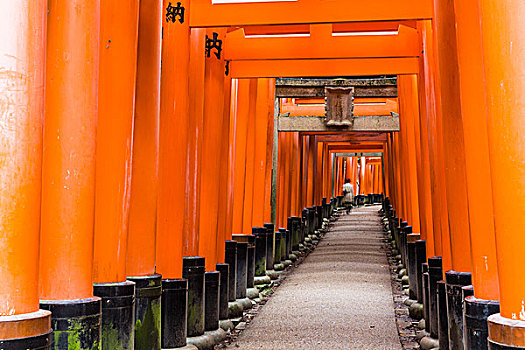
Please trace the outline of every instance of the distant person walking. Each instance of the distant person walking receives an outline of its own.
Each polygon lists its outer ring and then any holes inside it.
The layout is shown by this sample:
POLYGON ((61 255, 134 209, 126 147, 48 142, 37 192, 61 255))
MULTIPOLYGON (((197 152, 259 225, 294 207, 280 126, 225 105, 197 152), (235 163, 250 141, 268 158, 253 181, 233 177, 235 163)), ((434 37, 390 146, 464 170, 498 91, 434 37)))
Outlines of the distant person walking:
POLYGON ((343 203, 346 208, 347 213, 349 213, 352 208, 352 206, 354 199, 354 189, 353 184, 352 184, 350 179, 346 179, 344 184, 343 187, 343 195, 344 193, 343 203))

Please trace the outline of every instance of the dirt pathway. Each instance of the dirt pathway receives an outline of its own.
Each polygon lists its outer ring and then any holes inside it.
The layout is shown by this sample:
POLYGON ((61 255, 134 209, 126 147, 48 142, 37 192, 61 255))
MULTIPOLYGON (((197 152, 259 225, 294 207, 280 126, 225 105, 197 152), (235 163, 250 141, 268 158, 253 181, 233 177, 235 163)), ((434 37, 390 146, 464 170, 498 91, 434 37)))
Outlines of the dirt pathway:
POLYGON ((267 350, 300 349, 401 349, 394 318, 391 284, 389 269, 383 246, 380 220, 377 214, 379 206, 356 208, 351 214, 341 217, 321 241, 318 246, 294 272, 289 275, 273 296, 237 340, 228 349, 263 349, 267 350))

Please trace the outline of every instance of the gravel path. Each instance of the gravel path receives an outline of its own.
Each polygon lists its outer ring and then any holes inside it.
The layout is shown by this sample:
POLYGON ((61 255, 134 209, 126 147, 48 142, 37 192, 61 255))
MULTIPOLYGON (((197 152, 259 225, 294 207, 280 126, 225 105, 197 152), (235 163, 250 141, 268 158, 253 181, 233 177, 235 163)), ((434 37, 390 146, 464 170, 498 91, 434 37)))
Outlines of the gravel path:
POLYGON ((401 349, 395 322, 389 269, 383 246, 381 229, 378 215, 379 205, 354 209, 350 215, 342 216, 321 241, 318 246, 294 272, 290 274, 272 297, 229 349, 263 349, 267 350, 302 349, 375 349, 401 349))

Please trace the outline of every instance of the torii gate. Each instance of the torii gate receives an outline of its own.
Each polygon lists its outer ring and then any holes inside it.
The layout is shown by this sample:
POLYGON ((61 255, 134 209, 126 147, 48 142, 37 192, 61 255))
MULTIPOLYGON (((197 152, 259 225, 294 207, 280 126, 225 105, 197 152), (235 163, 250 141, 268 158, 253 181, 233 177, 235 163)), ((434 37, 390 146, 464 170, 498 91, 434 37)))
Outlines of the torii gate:
POLYGON ((431 19, 433 15, 433 6, 431 0, 376 0, 372 2, 362 1, 334 0, 329 2, 321 0, 309 0, 261 2, 246 1, 242 3, 225 0, 192 0, 192 13, 190 20, 190 27, 210 27, 289 24, 318 23, 407 20, 414 19, 431 19))

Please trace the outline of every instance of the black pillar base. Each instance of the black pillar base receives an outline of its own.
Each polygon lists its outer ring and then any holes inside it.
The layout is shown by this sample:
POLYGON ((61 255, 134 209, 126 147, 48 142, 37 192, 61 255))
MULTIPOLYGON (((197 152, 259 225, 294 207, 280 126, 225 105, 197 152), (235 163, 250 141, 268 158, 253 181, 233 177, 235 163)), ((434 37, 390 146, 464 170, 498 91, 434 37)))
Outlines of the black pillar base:
POLYGON ((101 298, 97 297, 87 299, 58 301, 40 301, 40 308, 46 310, 51 311, 51 326, 54 332, 52 336, 53 342, 52 348, 58 350, 67 350, 72 348, 82 350, 99 350, 101 345, 102 311, 102 307, 101 298))
POLYGON ((430 334, 433 339, 438 339, 439 335, 438 310, 438 281, 443 280, 442 265, 442 257, 438 256, 428 258, 429 289, 429 312, 430 334))
POLYGON ((161 350, 161 306, 162 284, 162 277, 158 274, 153 275, 134 277, 128 277, 128 279, 136 284, 135 315, 135 334, 134 339, 136 349, 144 349, 161 350))
POLYGON ((229 293, 229 264, 216 264, 216 268, 218 272, 220 272, 219 305, 219 319, 224 320, 228 319, 229 313, 228 309, 229 293))
POLYGON ((255 276, 266 276, 266 256, 267 246, 266 248, 267 240, 267 232, 266 228, 252 227, 252 233, 256 236, 255 247, 255 276))
POLYGON ((282 251, 281 246, 281 241, 283 238, 283 230, 285 235, 285 229, 280 228, 280 229, 275 232, 275 244, 274 261, 274 265, 276 264, 280 264, 281 262, 281 255, 282 251))
POLYGON ((246 298, 247 280, 247 274, 248 270, 247 267, 248 263, 247 259, 248 259, 247 253, 248 249, 248 243, 242 242, 237 242, 237 271, 236 278, 237 276, 236 285, 236 299, 241 299, 246 298))
POLYGON ((304 240, 305 237, 308 236, 309 232, 309 209, 305 207, 302 212, 300 235, 299 244, 303 244, 304 240))
POLYGON ((186 346, 187 326, 187 305, 188 283, 187 279, 163 279, 162 284, 161 315, 161 348, 168 349, 186 346))
MULTIPOLYGON (((407 238, 406 246, 407 262, 407 273, 409 277, 409 298, 416 301, 418 300, 417 291, 417 283, 418 277, 417 272, 416 249, 416 245, 415 241, 409 241, 410 238, 411 240, 413 235, 407 238)), ((419 238, 419 235, 415 236, 419 238)))
POLYGON ((183 257, 183 278, 188 280, 188 292, 187 315, 187 337, 193 337, 203 335, 205 330, 204 319, 205 311, 204 302, 204 285, 205 263, 205 257, 193 256, 191 257, 183 257))
POLYGON ((102 298, 102 330, 101 334, 102 338, 101 345, 103 349, 134 349, 135 310, 135 283, 130 281, 112 283, 94 284, 94 295, 102 298))
POLYGON ((459 272, 451 270, 445 273, 447 297, 447 306, 449 329, 449 348, 452 350, 464 350, 463 333, 463 310, 462 287, 471 285, 471 273, 459 272))
POLYGON ((401 253, 402 259, 404 265, 408 270, 409 265, 408 246, 408 239, 407 235, 412 234, 412 226, 408 226, 408 224, 403 227, 403 224, 408 222, 404 221, 401 226, 402 228, 400 232, 400 241, 401 243, 399 247, 398 247, 401 253))
POLYGON ((280 253, 280 262, 281 264, 286 260, 288 255, 287 252, 287 232, 289 235, 289 232, 284 228, 280 228, 281 238, 280 243, 277 249, 279 249, 280 253))
POLYGON ((292 244, 291 239, 292 241, 292 235, 290 230, 288 228, 285 232, 285 247, 283 260, 289 260, 289 254, 291 254, 292 250, 291 248, 292 244))
MULTIPOLYGON (((5 350, 46 350, 51 349, 53 336, 53 332, 48 332, 48 333, 37 336, 22 338, 4 340, 0 340, 0 349, 5 350)), ((68 349, 66 348, 56 348, 59 349, 68 349)))
POLYGON ((237 253, 237 242, 228 239, 225 243, 225 263, 229 265, 228 286, 228 301, 236 301, 236 287, 237 253))
POLYGON ((430 314, 430 302, 429 277, 427 264, 426 263, 422 265, 424 266, 422 280, 423 278, 423 299, 424 311, 425 327, 425 331, 430 334, 431 325, 430 314))
POLYGON ((220 290, 220 280, 221 276, 219 271, 213 271, 211 272, 206 272, 205 275, 205 331, 213 331, 219 328, 219 319, 220 297, 219 298, 220 290))
POLYGON ((416 289, 417 299, 419 303, 424 304, 424 292, 425 290, 423 284, 423 264, 426 264, 427 259, 426 256, 426 240, 419 240, 415 242, 416 246, 415 256, 416 262, 416 289))
POLYGON ((302 239, 302 218, 300 217, 292 217, 292 231, 293 229, 292 236, 293 234, 292 242, 292 246, 291 250, 294 251, 298 251, 299 249, 299 244, 301 243, 302 239))
POLYGON ((267 230, 266 257, 266 269, 268 270, 272 270, 274 266, 274 241, 275 225, 272 223, 265 223, 264 226, 267 230))
POLYGON ((481 350, 488 349, 488 327, 487 320, 490 315, 499 313, 499 301, 493 301, 478 299, 473 296, 469 296, 464 299, 464 314, 465 350, 481 350))
POLYGON ((438 325, 438 329, 439 349, 449 349, 448 326, 447 300, 447 294, 445 281, 441 280, 437 282, 437 307, 438 325))
POLYGON ((254 238, 254 243, 249 245, 248 244, 247 255, 247 288, 254 288, 255 268, 255 240, 254 238))

